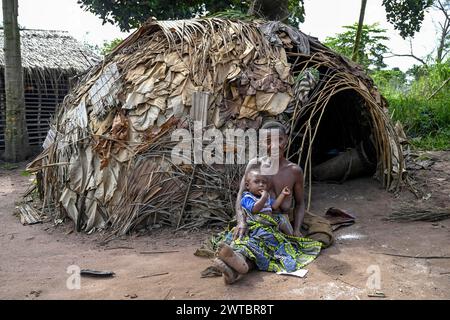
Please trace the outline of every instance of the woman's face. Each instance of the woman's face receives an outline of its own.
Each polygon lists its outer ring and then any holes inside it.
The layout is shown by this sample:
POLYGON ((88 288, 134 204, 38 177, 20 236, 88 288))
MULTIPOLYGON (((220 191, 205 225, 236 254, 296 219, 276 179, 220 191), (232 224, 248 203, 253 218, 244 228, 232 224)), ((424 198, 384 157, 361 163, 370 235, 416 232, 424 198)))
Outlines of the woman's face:
POLYGON ((267 141, 268 153, 272 155, 272 150, 275 150, 275 147, 279 149, 280 154, 284 153, 285 149, 287 145, 288 137, 282 132, 278 129, 269 129, 267 137, 267 141), (274 140, 272 139, 272 135, 274 135, 274 139, 277 135, 278 137, 278 141, 274 140))
POLYGON ((247 183, 246 181, 248 191, 255 195, 261 195, 262 191, 267 190, 267 187, 268 183, 267 178, 262 175, 258 172, 254 171, 250 171, 248 174, 247 183))

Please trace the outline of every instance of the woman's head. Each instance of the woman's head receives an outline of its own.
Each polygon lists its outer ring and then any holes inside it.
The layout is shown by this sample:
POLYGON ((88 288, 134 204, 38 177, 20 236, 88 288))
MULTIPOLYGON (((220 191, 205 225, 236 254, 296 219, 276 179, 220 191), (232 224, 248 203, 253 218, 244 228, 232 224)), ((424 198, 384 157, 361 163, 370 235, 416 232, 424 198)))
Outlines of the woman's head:
POLYGON ((268 178, 261 174, 261 173, 259 169, 253 168, 248 171, 246 175, 246 189, 250 192, 255 195, 261 195, 262 191, 267 190, 268 184, 268 178))
POLYGON ((260 129, 267 130, 267 141, 268 153, 272 155, 272 148, 276 146, 276 143, 278 143, 279 153, 281 155, 283 155, 288 143, 288 131, 284 125, 279 122, 275 121, 269 121, 265 123, 260 129), (276 133, 279 141, 272 141, 272 133, 276 133))

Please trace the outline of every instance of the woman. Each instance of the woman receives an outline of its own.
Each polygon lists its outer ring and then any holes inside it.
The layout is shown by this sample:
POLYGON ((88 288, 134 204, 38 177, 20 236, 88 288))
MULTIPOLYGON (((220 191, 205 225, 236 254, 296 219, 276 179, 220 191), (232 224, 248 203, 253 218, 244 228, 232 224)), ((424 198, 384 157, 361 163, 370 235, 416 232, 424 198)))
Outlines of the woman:
MULTIPOLYGON (((270 191, 272 196, 279 195, 285 186, 294 193, 285 199, 280 208, 282 213, 292 212, 294 216, 294 231, 292 236, 284 234, 279 230, 277 222, 269 215, 259 215, 257 220, 253 214, 243 210, 240 205, 242 196, 245 186, 245 175, 242 179, 236 203, 236 210, 237 226, 231 230, 224 232, 218 236, 215 243, 220 243, 217 249, 217 257, 214 262, 217 268, 221 269, 226 285, 235 282, 242 275, 254 268, 265 271, 286 271, 290 272, 300 269, 315 259, 323 246, 320 242, 302 237, 300 230, 305 213, 303 191, 303 172, 299 166, 287 160, 284 156, 285 149, 288 139, 287 132, 282 124, 272 121, 263 125, 262 129, 278 131, 276 135, 280 139, 274 143, 270 139, 271 135, 268 135, 269 156, 261 161, 269 166, 273 163, 277 163, 279 167, 275 174, 270 176, 270 191), (277 152, 271 153, 272 148, 278 148, 277 152), (295 207, 291 208, 294 201, 295 207)), ((260 160, 253 159, 247 166, 246 175, 260 160)))

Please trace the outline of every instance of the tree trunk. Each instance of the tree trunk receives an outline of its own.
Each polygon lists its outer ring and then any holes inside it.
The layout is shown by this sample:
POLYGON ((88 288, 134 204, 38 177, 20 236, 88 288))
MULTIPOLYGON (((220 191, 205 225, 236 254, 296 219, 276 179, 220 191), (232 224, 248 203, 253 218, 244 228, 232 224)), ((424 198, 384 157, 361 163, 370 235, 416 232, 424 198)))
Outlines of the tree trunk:
POLYGON ((448 0, 443 2, 439 0, 434 6, 437 9, 441 11, 444 15, 445 19, 443 23, 439 23, 441 33, 437 49, 436 62, 440 64, 443 60, 446 54, 445 52, 449 35, 450 35, 450 16, 449 12, 450 6, 450 1, 448 0))
POLYGON ((358 61, 358 54, 360 43, 362 32, 364 21, 365 10, 367 2, 367 0, 362 0, 359 20, 358 27, 357 31, 354 45, 352 55, 352 60, 356 62, 358 61))
POLYGON ((4 77, 5 81, 6 108, 5 117, 6 122, 5 133, 5 161, 17 162, 25 160, 28 154, 29 147, 28 144, 28 137, 26 125, 23 77, 23 71, 21 61, 20 38, 19 29, 17 20, 18 12, 18 0, 2 0, 3 4, 4 43, 5 69, 5 73, 4 77))
MULTIPOLYGON (((449 30, 446 31, 443 27, 441 31, 441 36, 437 50, 436 62, 439 63, 441 63, 443 59, 445 44, 446 39, 448 31, 449 30)), ((448 25, 447 28, 448 29, 448 25)))
POLYGON ((254 0, 250 6, 248 14, 257 16, 263 18, 267 20, 279 21, 283 21, 283 22, 287 21, 289 15, 288 6, 288 0, 254 0))

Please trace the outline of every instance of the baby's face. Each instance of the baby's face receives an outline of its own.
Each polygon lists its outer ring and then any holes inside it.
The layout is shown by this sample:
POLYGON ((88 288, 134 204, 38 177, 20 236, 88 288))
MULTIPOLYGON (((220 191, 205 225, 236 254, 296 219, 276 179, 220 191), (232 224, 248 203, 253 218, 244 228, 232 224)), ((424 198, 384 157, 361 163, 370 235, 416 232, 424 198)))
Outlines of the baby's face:
POLYGON ((247 187, 248 191, 255 195, 261 195, 262 191, 267 190, 267 188, 268 182, 266 177, 257 172, 252 171, 248 173, 247 183, 247 187))

